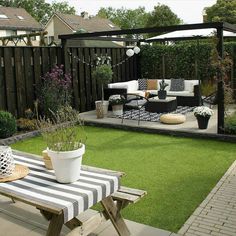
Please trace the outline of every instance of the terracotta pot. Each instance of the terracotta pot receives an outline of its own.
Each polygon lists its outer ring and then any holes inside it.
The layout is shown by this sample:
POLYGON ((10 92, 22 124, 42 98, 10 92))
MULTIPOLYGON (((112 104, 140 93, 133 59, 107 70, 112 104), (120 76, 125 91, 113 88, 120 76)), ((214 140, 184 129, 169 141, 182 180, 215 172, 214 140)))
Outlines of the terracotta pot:
POLYGON ((48 155, 47 150, 43 150, 45 151, 42 151, 42 154, 45 166, 48 170, 52 170, 53 169, 51 160, 49 156, 48 155))

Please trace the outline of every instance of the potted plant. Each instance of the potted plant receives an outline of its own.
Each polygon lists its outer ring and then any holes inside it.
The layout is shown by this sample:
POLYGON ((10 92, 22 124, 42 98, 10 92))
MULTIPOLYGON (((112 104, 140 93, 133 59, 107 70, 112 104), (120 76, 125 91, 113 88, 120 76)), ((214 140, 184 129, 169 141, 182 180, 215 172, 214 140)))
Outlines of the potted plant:
POLYGON ((117 95, 111 95, 109 98, 109 103, 112 107, 113 114, 116 115, 122 115, 123 113, 123 105, 125 101, 125 100, 124 96, 116 94, 117 95))
POLYGON ((167 93, 165 89, 168 85, 167 82, 166 84, 163 78, 162 80, 159 84, 160 86, 160 90, 159 88, 158 94, 157 94, 159 99, 166 99, 166 97, 167 93))
POLYGON ((200 129, 207 129, 208 123, 208 122, 210 118, 213 114, 213 110, 208 107, 204 106, 201 106, 197 107, 193 110, 195 118, 196 116, 198 123, 199 130, 200 129))
POLYGON ((47 146, 47 154, 51 159, 53 168, 55 172, 56 180, 61 183, 71 183, 79 179, 82 159, 82 157, 85 152, 85 134, 83 129, 83 125, 79 117, 78 112, 69 107, 66 107, 62 110, 52 114, 52 118, 45 119, 41 119, 38 121, 40 130, 43 137, 46 142, 47 146))
POLYGON ((100 57, 96 57, 95 63, 96 67, 96 69, 92 72, 92 76, 94 80, 95 78, 100 85, 101 85, 102 99, 101 101, 96 101, 95 104, 96 104, 97 116, 98 118, 102 118, 107 114, 109 102, 108 101, 104 101, 104 85, 111 81, 113 73, 112 68, 110 64, 110 60, 111 60, 109 56, 102 56, 100 57))

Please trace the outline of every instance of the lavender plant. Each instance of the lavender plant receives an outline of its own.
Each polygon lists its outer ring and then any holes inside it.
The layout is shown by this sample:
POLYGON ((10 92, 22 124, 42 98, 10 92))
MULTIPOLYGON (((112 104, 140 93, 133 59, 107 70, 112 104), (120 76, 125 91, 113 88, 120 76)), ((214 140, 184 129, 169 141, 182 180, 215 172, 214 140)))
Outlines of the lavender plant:
POLYGON ((54 112, 58 111, 61 107, 70 105, 72 93, 71 92, 71 76, 68 74, 64 73, 63 68, 65 66, 61 65, 59 66, 55 65, 50 72, 47 72, 42 78, 42 85, 40 86, 38 91, 39 105, 40 110, 44 116, 49 117, 50 117, 52 113, 51 114, 50 110, 54 112))
POLYGON ((64 108, 55 113, 51 111, 51 118, 41 118, 38 122, 41 133, 49 149, 55 151, 70 151, 75 150, 81 147, 85 143, 86 139, 86 135, 83 127, 83 123, 79 116, 78 112, 70 107, 64 107, 64 108))

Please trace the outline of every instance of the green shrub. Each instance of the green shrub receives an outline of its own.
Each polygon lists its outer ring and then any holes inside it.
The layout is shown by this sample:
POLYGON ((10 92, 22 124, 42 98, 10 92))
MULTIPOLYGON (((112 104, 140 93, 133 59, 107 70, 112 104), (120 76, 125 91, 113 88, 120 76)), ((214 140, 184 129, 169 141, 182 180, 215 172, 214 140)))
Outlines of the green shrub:
MULTIPOLYGON (((196 79, 196 69, 197 69, 201 81, 207 81, 210 79, 212 79, 215 74, 214 68, 211 65, 210 60, 211 52, 213 45, 207 41, 203 41, 199 42, 199 48, 197 45, 196 41, 191 42, 180 42, 175 44, 169 45, 156 44, 154 45, 145 45, 141 47, 141 54, 140 59, 141 67, 141 76, 145 78, 154 79, 163 79, 163 55, 165 59, 165 76, 167 79, 171 78, 175 78, 196 79), (196 68, 196 59, 198 62, 198 67, 196 68)), ((230 56, 233 60, 235 62, 236 58, 234 51, 236 47, 236 42, 224 42, 225 51, 229 53, 230 56)), ((236 63, 235 63, 233 69, 236 73, 236 63)))
POLYGON ((16 121, 12 114, 8 112, 4 111, 0 111, 0 138, 7 138, 13 135, 16 131, 17 130, 16 121))
POLYGON ((37 121, 38 120, 34 119, 21 118, 17 120, 17 129, 20 131, 29 131, 36 130, 37 128, 37 121))
POLYGON ((225 122, 225 132, 229 134, 236 134, 236 112, 234 113, 233 114, 226 117, 225 122))

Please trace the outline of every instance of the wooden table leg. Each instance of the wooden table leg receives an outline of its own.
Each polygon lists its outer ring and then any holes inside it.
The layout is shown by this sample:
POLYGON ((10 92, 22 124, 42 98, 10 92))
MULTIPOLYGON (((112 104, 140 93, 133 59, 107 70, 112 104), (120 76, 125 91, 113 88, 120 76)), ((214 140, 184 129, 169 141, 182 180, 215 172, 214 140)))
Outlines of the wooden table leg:
POLYGON ((54 214, 53 214, 49 224, 46 236, 59 236, 63 225, 64 223, 64 219, 63 214, 58 215, 54 214))
POLYGON ((108 198, 103 199, 101 203, 104 208, 105 211, 115 228, 119 235, 122 236, 129 236, 130 234, 130 232, 125 222, 118 209, 111 196, 106 197, 108 198))

